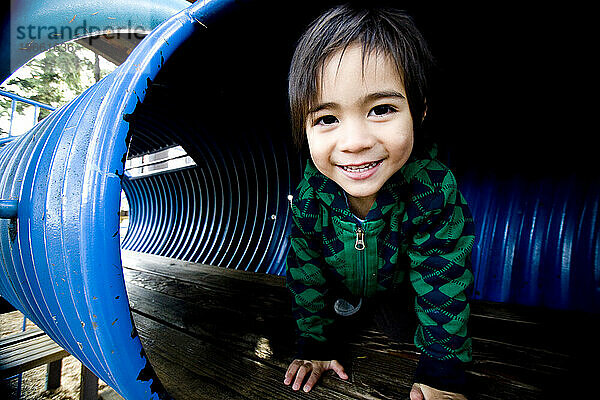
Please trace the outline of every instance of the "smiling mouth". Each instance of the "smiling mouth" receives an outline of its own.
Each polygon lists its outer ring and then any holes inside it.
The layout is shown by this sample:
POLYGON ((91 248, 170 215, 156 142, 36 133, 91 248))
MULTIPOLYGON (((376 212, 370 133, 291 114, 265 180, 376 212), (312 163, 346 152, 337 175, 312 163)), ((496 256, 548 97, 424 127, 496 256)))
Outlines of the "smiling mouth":
POLYGON ((375 161, 367 163, 356 165, 338 165, 338 168, 339 167, 346 171, 356 173, 364 172, 376 167, 381 164, 384 160, 377 160, 379 161, 375 161))

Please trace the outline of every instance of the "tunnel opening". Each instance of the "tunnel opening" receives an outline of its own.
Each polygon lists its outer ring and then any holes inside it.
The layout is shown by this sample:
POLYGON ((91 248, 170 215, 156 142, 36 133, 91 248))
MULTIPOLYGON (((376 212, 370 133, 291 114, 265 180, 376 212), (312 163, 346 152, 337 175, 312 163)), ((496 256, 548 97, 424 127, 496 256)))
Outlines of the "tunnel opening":
MULTIPOLYGON (((283 29, 284 21, 271 21, 267 24, 257 23, 266 10, 264 6, 254 5, 233 7, 205 26, 201 26, 172 54, 149 85, 145 98, 135 109, 130 129, 132 136, 127 157, 131 160, 178 146, 193 160, 194 165, 145 176, 134 176, 126 171, 122 186, 130 202, 130 229, 122 244, 123 249, 136 251, 221 267, 282 275, 287 247, 285 237, 289 230, 288 199, 299 181, 304 160, 291 143, 287 101, 287 70, 296 35, 295 29, 283 29)), ((299 18, 298 29, 307 23, 311 15, 307 12, 305 18, 299 18)))

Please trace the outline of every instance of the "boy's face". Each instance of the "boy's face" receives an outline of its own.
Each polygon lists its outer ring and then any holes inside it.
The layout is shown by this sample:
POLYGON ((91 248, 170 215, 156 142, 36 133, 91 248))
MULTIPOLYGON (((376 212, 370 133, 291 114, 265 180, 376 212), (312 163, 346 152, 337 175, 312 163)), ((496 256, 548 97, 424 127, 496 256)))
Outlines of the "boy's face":
POLYGON ((372 203, 383 184, 407 162, 413 148, 413 123, 404 86, 393 62, 384 55, 371 53, 366 56, 363 64, 361 44, 352 44, 344 52, 338 51, 326 60, 321 78, 317 85, 320 89, 316 102, 309 112, 306 129, 311 158, 319 171, 337 183, 349 196, 350 201, 372 203))

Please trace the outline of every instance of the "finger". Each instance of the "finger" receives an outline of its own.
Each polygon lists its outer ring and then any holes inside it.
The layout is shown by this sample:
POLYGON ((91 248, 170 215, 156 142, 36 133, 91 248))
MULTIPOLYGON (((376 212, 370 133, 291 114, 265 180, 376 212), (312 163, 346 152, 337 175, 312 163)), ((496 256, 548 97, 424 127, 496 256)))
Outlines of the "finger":
POLYGON ((336 360, 332 360, 329 366, 329 369, 331 369, 342 379, 348 379, 348 377, 346 373, 345 372, 344 367, 336 360))
POLYGON ((303 388, 304 392, 309 392, 317 382, 320 378, 323 370, 320 368, 313 368, 313 370, 307 382, 303 388))
POLYGON ((301 360, 295 359, 289 366, 287 371, 286 372, 285 377, 284 384, 288 385, 291 383, 292 379, 298 370, 299 368, 303 363, 303 361, 301 360))
POLYGON ((415 383, 416 384, 413 384, 410 394, 410 400, 424 400, 424 396, 421 390, 420 389, 419 384, 415 383))
POLYGON ((300 367, 297 372, 295 381, 294 382, 293 387, 292 385, 293 390, 299 390, 305 377, 308 372, 312 370, 312 364, 307 362, 300 366, 300 367))

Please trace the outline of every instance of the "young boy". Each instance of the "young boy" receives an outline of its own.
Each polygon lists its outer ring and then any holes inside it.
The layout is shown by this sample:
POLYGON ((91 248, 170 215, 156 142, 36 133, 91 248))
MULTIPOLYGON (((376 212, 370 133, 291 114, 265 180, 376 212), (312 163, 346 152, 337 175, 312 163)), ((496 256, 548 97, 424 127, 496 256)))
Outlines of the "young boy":
MULTIPOLYGON (((309 392, 325 370, 334 370, 341 379, 348 378, 340 362, 339 341, 384 306, 401 316, 402 305, 393 294, 406 289, 401 283, 409 280, 416 293, 414 307, 418 321, 414 342, 421 353, 410 399, 464 399, 465 380, 464 363, 471 361, 471 340, 467 333, 469 306, 466 294, 473 282, 469 259, 475 237, 472 217, 450 170, 436 159, 433 148, 427 148, 419 133, 426 111, 426 70, 431 62, 431 56, 422 36, 407 15, 390 9, 355 9, 349 6, 340 6, 328 11, 312 23, 299 42, 292 61, 289 77, 289 91, 294 137, 297 144, 308 143, 310 154, 302 180, 291 202, 293 223, 286 273, 298 330, 298 355, 286 372, 284 383, 298 391, 307 377, 303 390, 309 392)), ((390 326, 392 332, 403 323, 401 317, 390 326)))

